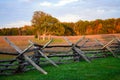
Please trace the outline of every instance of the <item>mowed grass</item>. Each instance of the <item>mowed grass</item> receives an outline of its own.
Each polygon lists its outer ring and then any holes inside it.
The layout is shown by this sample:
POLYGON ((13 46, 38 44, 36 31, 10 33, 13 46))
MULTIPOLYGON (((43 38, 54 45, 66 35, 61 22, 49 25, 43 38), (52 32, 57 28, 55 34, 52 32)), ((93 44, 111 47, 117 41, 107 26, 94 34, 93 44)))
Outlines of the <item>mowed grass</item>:
POLYGON ((49 66, 43 66, 45 67, 41 66, 49 73, 46 75, 45 75, 41 73, 36 70, 32 70, 27 72, 13 75, 9 76, 0 76, 0 80, 120 80, 120 59, 112 57, 108 57, 106 58, 96 59, 91 62, 93 63, 88 63, 84 61, 71 63, 69 64, 63 64, 59 65, 59 68, 55 68, 55 67, 51 65, 49 66))
MULTIPOLYGON (((9 76, 0 76, 0 80, 120 80, 120 59, 111 57, 107 57, 109 58, 104 58, 93 60, 92 63, 88 63, 84 61, 71 63, 69 64, 65 64, 59 65, 59 68, 55 68, 55 67, 51 65, 47 66, 42 65, 42 68, 48 72, 48 75, 45 75, 41 73, 36 70, 32 70, 27 72, 13 75, 9 76)), ((34 36, 20 36, 9 36, 8 38, 14 43, 22 49, 24 49, 29 45, 28 40, 30 40, 39 44, 44 44, 48 42, 49 40, 44 41, 35 39, 34 36)), ((1 36, 0 42, 1 42, 0 46, 0 50, 3 51, 7 51, 7 52, 11 51, 12 52, 13 50, 3 39, 1 36)), ((63 40, 65 39, 61 38, 55 37, 53 41, 50 45, 53 44, 68 44, 63 40)), ((70 41, 75 42, 81 37, 69 37, 70 41)), ((0 55, 1 58, 0 59, 10 59, 14 57, 4 56, 4 57, 0 55), (10 58, 7 58, 8 57, 10 58)))

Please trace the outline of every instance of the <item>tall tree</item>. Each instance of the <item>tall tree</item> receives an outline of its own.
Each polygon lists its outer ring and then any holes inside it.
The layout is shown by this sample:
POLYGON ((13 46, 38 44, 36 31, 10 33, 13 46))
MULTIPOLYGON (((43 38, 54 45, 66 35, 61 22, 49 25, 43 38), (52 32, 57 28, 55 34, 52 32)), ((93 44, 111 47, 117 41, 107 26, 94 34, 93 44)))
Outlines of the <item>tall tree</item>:
POLYGON ((32 19, 32 24, 35 28, 36 33, 38 36, 44 34, 44 35, 49 34, 50 34, 50 30, 52 26, 53 27, 55 23, 59 22, 57 19, 48 14, 41 11, 35 11, 32 19))

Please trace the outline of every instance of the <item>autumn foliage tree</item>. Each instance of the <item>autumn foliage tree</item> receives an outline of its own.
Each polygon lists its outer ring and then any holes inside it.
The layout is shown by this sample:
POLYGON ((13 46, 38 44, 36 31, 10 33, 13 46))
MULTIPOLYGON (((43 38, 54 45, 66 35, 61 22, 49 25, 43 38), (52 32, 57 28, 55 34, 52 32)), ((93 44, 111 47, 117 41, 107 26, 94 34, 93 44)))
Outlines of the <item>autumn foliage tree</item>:
POLYGON ((87 35, 92 34, 90 35, 95 34, 109 34, 120 33, 120 18, 114 19, 116 18, 107 19, 103 20, 101 19, 97 19, 93 21, 86 21, 80 20, 74 23, 72 22, 61 22, 56 18, 52 16, 51 15, 41 11, 35 11, 33 15, 33 17, 31 21, 32 23, 33 24, 29 26, 27 25, 24 26, 19 28, 4 28, 0 29, 0 35, 35 35, 37 36, 45 34, 43 35, 49 35, 64 36, 68 36, 73 35, 71 36, 78 35, 87 35))
POLYGON ((49 34, 51 34, 52 28, 54 27, 55 23, 59 22, 57 19, 48 14, 41 11, 35 11, 32 19, 32 25, 34 26, 35 30, 37 36, 44 34, 44 35, 49 34))

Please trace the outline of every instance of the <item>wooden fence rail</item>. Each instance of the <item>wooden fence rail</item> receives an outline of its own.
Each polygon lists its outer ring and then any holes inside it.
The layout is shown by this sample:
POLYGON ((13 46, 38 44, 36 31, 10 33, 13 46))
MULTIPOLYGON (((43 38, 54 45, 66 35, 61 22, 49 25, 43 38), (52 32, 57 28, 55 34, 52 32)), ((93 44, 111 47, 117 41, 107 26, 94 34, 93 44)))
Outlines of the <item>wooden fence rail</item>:
POLYGON ((47 74, 47 71, 40 67, 40 65, 43 61, 44 64, 46 64, 46 61, 50 63, 56 67, 58 67, 58 63, 60 63, 62 63, 62 60, 67 60, 80 61, 82 59, 89 63, 91 63, 91 60, 95 58, 100 58, 105 56, 112 55, 115 57, 119 57, 118 56, 117 52, 118 54, 120 51, 120 42, 119 38, 113 38, 112 40, 105 44, 96 39, 95 40, 94 44, 89 40, 91 39, 86 39, 84 35, 83 37, 79 39, 76 43, 73 43, 65 37, 64 36, 65 41, 70 45, 50 45, 53 40, 54 39, 52 39, 44 45, 40 45, 29 40, 30 45, 26 48, 23 50, 22 50, 17 46, 13 43, 7 38, 6 37, 4 38, 7 43, 17 51, 15 53, 9 52, 0 52, 0 55, 7 55, 14 56, 14 58, 9 60, 0 60, 0 75, 8 74, 12 74, 27 71, 32 69, 36 69, 44 74, 47 74), (69 49, 64 51, 59 49, 61 48, 69 48, 69 49), (25 54, 30 52, 32 52, 35 54, 29 55, 25 54), (53 57, 58 57, 58 61, 56 60, 52 60, 55 58, 53 57), (52 50, 52 48, 57 48, 60 50, 52 50), (33 67, 30 68, 28 67, 32 65, 33 67), (112 54, 108 54, 109 51, 112 54), (86 45, 88 44, 93 44, 91 45, 86 45), (41 59, 44 58, 44 60, 41 59), (8 73, 6 72, 10 72, 8 73), (82 44, 79 44, 80 43, 82 44))

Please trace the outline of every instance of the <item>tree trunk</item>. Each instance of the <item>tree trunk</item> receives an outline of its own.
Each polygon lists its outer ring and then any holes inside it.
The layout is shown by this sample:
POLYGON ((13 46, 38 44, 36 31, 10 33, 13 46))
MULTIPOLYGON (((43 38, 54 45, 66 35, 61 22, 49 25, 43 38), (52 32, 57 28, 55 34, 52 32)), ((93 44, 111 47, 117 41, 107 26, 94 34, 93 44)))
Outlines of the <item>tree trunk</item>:
POLYGON ((45 41, 46 35, 47 34, 43 34, 43 38, 42 36, 43 40, 44 41, 45 41))
POLYGON ((52 39, 51 38, 51 35, 49 33, 48 40, 52 39))

